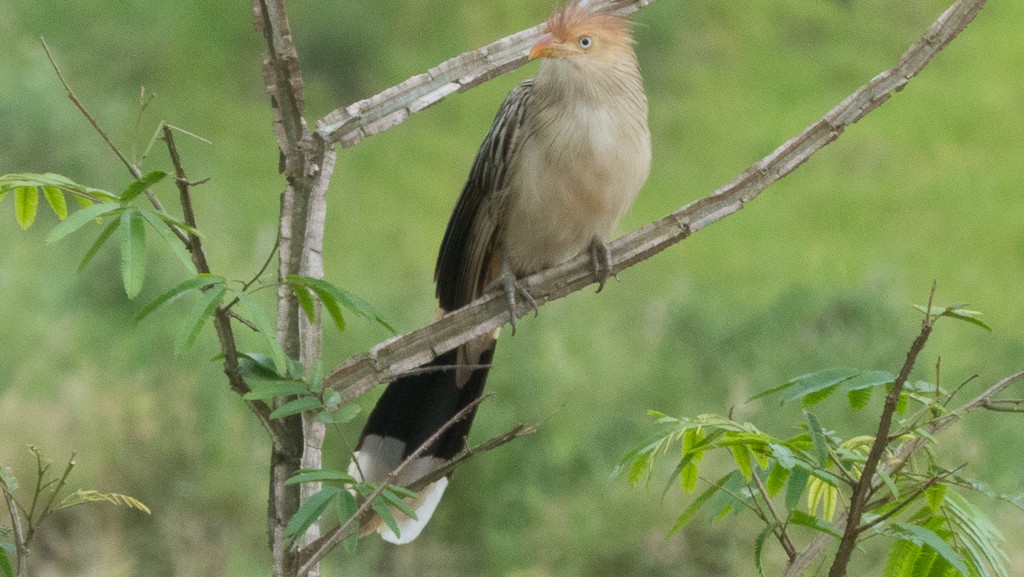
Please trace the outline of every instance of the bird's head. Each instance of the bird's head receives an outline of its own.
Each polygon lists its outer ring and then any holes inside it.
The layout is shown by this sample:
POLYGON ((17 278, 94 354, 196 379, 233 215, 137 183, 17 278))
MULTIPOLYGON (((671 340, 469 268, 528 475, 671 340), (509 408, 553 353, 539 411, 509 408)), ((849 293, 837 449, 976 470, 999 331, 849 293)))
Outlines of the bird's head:
POLYGON ((623 53, 632 53, 632 38, 630 32, 630 20, 615 13, 609 5, 603 4, 596 6, 589 0, 573 0, 555 11, 546 23, 546 33, 542 35, 532 47, 529 56, 530 60, 541 58, 570 59, 586 59, 612 62, 621 57, 623 53))

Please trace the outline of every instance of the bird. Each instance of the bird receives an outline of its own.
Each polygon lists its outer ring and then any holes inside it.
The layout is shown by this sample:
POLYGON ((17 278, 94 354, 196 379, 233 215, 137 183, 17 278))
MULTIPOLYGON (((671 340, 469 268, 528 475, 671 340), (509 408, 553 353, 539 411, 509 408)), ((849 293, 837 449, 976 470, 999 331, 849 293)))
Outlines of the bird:
MULTIPOLYGON (((649 175, 651 152, 647 101, 632 38, 631 21, 614 10, 614 5, 572 0, 553 11, 527 58, 541 61, 536 75, 518 84, 506 97, 478 151, 444 234, 435 268, 438 316, 454 311, 493 289, 506 292, 513 332, 519 297, 536 309, 536 302, 519 280, 589 250, 600 291, 611 272, 611 255, 604 241, 633 202, 649 175)), ((460 412, 481 397, 499 336, 497 329, 438 356, 425 369, 390 382, 367 419, 348 472, 361 481, 406 485, 439 468, 463 450, 477 407, 447 429, 392 479, 389 474, 460 412)), ((433 514, 449 481, 446 476, 427 486, 411 504, 415 519, 394 510, 398 533, 378 521, 377 530, 385 541, 402 545, 415 539, 433 514)))

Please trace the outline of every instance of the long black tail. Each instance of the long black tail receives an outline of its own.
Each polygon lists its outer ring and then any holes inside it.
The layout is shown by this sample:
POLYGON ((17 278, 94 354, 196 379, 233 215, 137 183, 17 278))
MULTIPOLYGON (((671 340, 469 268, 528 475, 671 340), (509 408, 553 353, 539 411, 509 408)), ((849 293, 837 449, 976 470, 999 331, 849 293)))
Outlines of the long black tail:
MULTIPOLYGON (((426 371, 400 378, 390 383, 371 413, 360 438, 350 472, 354 476, 372 482, 381 482, 411 454, 418 449, 455 415, 481 396, 497 341, 488 336, 441 355, 425 367, 426 371), (483 365, 483 368, 468 369, 466 365, 483 365)), ((466 439, 475 414, 474 408, 466 417, 451 426, 416 459, 403 469, 395 482, 400 485, 412 483, 442 465, 465 448, 466 439)), ((416 537, 429 520, 446 487, 448 479, 444 478, 426 487, 412 505, 417 514, 416 521, 394 511, 400 530, 398 535, 383 525, 379 530, 384 539, 393 543, 408 543, 416 537)))

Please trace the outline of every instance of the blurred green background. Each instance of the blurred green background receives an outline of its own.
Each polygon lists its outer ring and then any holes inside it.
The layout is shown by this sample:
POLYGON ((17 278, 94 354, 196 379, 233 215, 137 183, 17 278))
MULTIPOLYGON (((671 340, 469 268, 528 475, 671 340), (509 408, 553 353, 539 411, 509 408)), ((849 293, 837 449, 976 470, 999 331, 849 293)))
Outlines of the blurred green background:
MULTIPOLYGON (((686 502, 675 494, 605 482, 617 459, 654 430, 645 410, 688 415, 729 411, 784 436, 799 408, 746 399, 795 375, 839 365, 896 371, 919 325, 911 303, 924 303, 934 278, 940 303, 965 302, 985 312, 993 334, 962 323, 941 323, 915 374, 930 379, 939 356, 946 386, 980 374, 966 395, 1024 366, 1024 44, 1019 33, 1024 3, 997 1, 901 93, 740 213, 622 275, 598 297, 589 291, 549 305, 501 342, 488 387, 497 395, 482 407, 471 440, 481 441, 519 422, 544 420, 539 433, 475 460, 458 471, 430 528, 412 545, 395 549, 367 539, 355 557, 334 553, 324 575, 693 576, 754 574, 751 545, 760 528, 752 517, 716 524, 701 522, 670 538, 664 534, 686 502)), ((17 228, 10 199, 0 206, 0 320, 0 459, 29 480, 31 442, 58 460, 77 450, 79 465, 71 485, 132 494, 153 508, 152 517, 103 505, 73 510, 43 530, 35 549, 41 575, 267 575, 265 530, 267 441, 220 373, 212 330, 179 359, 171 354, 183 303, 135 327, 130 319, 146 302, 183 279, 181 265, 154 241, 144 294, 130 303, 123 297, 116 246, 107 247, 80 276, 73 271, 98 229, 47 247, 42 238, 56 220, 48 213, 27 233, 17 228)), ((119 190, 129 182, 126 172, 65 97, 36 40, 44 34, 78 94, 124 150, 143 149, 160 119, 201 134, 215 144, 178 139, 193 178, 213 177, 195 196, 214 271, 235 279, 251 276, 272 248, 281 182, 261 71, 262 45, 247 2, 70 0, 62 3, 7 0, 0 4, 0 173, 52 171, 100 188, 119 190), (158 97, 134 129, 140 84, 158 97)), ((655 156, 650 180, 620 230, 633 229, 715 189, 810 123, 897 58, 948 4, 943 0, 782 0, 760 3, 660 0, 637 15, 637 47, 649 95, 655 156)), ((433 313, 432 267, 444 227, 475 152, 504 94, 537 65, 531 65, 415 116, 410 122, 340 154, 329 196, 326 266, 328 279, 369 299, 403 333, 425 324, 433 313)), ((552 1, 293 0, 287 5, 305 75, 308 119, 373 94, 447 58, 543 20, 552 1)), ((1004 493, 1020 493, 1024 438, 1019 415, 979 415, 943 436, 945 458, 1004 493)), ((388 336, 377 326, 354 320, 345 334, 327 331, 326 364, 332 366, 388 336)), ((1009 538, 1011 574, 1024 576, 1024 518, 1017 509, 984 503, 1009 538)), ((870 410, 850 415, 838 399, 817 410, 841 434, 869 432, 870 410)), ((329 465, 342 467, 359 422, 328 439, 329 465)), ((872 574, 879 557, 861 553, 851 574, 872 574)), ((165 153, 157 148, 143 168, 169 170, 165 153)), ((772 549, 769 566, 779 567, 781 552, 772 549)), ((174 205, 172 186, 157 189, 174 205)))

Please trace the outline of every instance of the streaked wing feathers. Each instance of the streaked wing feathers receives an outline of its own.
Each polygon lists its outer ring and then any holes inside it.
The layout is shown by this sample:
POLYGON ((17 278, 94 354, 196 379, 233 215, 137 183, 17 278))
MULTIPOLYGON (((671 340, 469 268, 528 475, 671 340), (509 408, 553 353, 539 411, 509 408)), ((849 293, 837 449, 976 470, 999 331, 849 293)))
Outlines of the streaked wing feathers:
POLYGON ((496 258, 497 216, 501 194, 508 181, 508 172, 517 144, 517 139, 528 105, 533 84, 532 79, 528 79, 512 90, 501 106, 476 156, 469 176, 449 222, 440 250, 435 270, 435 278, 440 306, 448 312, 461 307, 478 297, 490 278, 492 260, 496 258))

